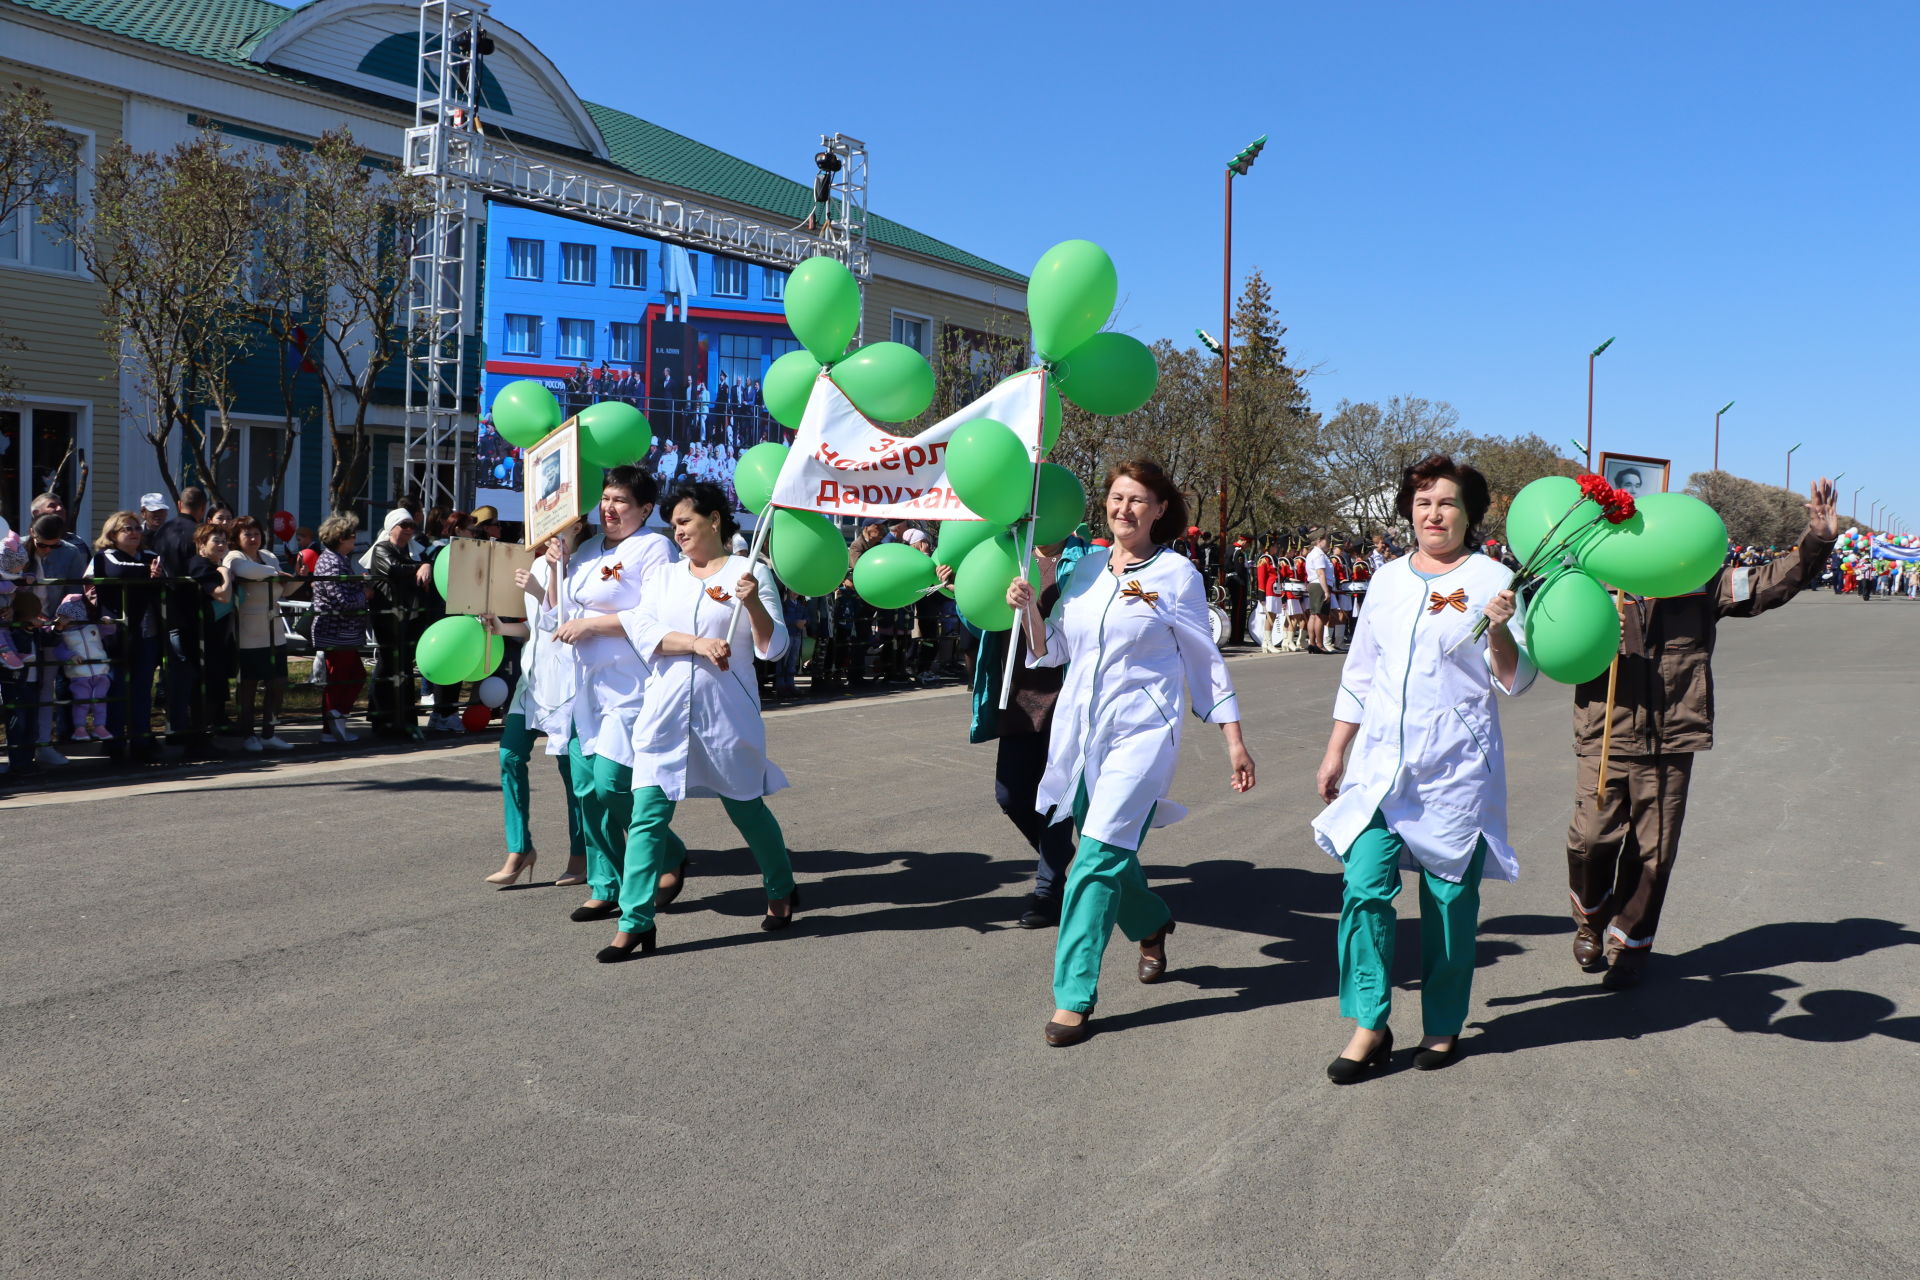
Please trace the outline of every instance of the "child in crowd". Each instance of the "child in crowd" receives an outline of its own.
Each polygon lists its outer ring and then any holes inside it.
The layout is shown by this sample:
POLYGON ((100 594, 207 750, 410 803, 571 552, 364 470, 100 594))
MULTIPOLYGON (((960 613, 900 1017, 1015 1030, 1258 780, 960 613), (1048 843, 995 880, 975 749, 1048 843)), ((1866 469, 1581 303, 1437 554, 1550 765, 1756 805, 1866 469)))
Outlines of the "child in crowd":
MULTIPOLYGON (((15 581, 26 568, 26 548, 16 532, 9 529, 4 539, 0 539, 0 617, 11 619, 9 596, 15 591, 15 581)), ((17 671, 24 667, 25 661, 12 644, 9 625, 0 624, 0 670, 17 671)))
POLYGON ((109 688, 111 670, 100 627, 86 598, 78 593, 69 593, 55 609, 55 629, 60 641, 60 660, 65 669, 71 698, 72 735, 75 740, 109 741, 115 737, 107 726, 107 707, 105 698, 109 688))

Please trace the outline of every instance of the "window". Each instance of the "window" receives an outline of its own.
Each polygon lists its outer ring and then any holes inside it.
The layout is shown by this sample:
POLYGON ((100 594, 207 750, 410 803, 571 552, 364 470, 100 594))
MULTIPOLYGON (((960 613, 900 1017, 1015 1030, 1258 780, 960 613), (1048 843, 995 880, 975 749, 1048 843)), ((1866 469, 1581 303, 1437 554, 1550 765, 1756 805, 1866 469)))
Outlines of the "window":
POLYGON ((924 355, 930 355, 927 339, 932 324, 928 318, 895 311, 892 316, 891 340, 910 347, 924 355))
POLYGON ((786 271, 769 267, 763 269, 762 298, 766 300, 784 300, 784 289, 788 274, 786 271))
POLYGON ((747 296, 748 264, 742 260, 716 256, 714 260, 712 292, 715 296, 742 298, 747 296))
POLYGON ((563 318, 558 321, 558 356, 565 359, 591 360, 592 356, 592 323, 588 320, 563 318))
MULTIPOLYGON (((42 200, 29 198, 9 217, 0 221, 0 262, 70 273, 79 269, 74 245, 57 228, 41 221, 42 200)), ((70 130, 64 132, 72 148, 59 154, 28 159, 21 176, 34 185, 36 197, 72 195, 91 156, 92 135, 70 130)))
POLYGON ((796 339, 780 338, 776 337, 769 340, 770 356, 771 360, 777 360, 781 357, 794 351, 803 349, 803 344, 796 339))
POLYGON ((544 242, 540 240, 516 238, 508 238, 509 255, 508 276, 517 279, 540 280, 544 273, 544 242))
POLYGON ((750 381, 759 381, 762 371, 760 337, 722 333, 718 337, 717 361, 720 374, 732 391, 732 398, 738 399, 742 388, 750 381))
POLYGON ((612 251, 612 286, 620 288, 645 288, 647 279, 647 255, 645 249, 614 247, 612 251))
MULTIPOLYGON (((43 492, 54 492, 69 502, 78 490, 78 458, 88 443, 81 435, 81 414, 78 408, 37 406, 16 404, 0 411, 0 509, 23 516, 30 511, 32 498, 43 492)), ((83 538, 91 542, 83 511, 68 510, 69 521, 83 538)), ((15 523, 25 525, 24 517, 15 523)))
POLYGON ((610 325, 610 340, 608 358, 613 361, 634 364, 640 363, 642 358, 642 327, 639 323, 615 322, 610 325))
POLYGON ((542 329, 542 318, 537 316, 508 314, 506 318, 504 348, 509 354, 532 355, 541 355, 542 329))
POLYGON ((562 259, 559 279, 563 283, 592 285, 595 281, 595 246, 587 244, 561 243, 562 259))
MULTIPOLYGON (((253 514, 264 521, 268 513, 292 507, 299 489, 297 453, 291 449, 294 442, 280 420, 251 420, 235 417, 226 448, 212 457, 216 485, 241 514, 253 514)), ((210 446, 219 439, 218 417, 208 413, 205 419, 206 438, 210 446)))

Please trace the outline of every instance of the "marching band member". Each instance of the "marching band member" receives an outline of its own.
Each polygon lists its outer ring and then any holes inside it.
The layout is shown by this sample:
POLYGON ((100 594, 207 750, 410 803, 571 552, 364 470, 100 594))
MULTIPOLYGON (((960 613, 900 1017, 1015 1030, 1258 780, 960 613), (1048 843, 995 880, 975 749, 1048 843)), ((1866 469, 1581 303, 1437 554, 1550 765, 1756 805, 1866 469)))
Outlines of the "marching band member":
POLYGON ((1059 1048, 1085 1040, 1096 999, 1101 959, 1115 924, 1141 947, 1136 976, 1144 983, 1158 982, 1168 970, 1164 941, 1175 926, 1165 902, 1148 888, 1137 853, 1149 825, 1176 822, 1186 810, 1166 800, 1177 764, 1185 690, 1199 719, 1222 726, 1231 763, 1230 785, 1241 793, 1255 785, 1255 765, 1242 740, 1236 695, 1210 630, 1205 584, 1194 565, 1164 547, 1186 523, 1185 503, 1160 466, 1142 459, 1115 464, 1108 476, 1105 513, 1115 546, 1091 552, 1080 561, 1049 618, 1042 622, 1030 582, 1017 577, 1006 596, 1026 627, 1030 666, 1068 664, 1035 807, 1056 823, 1073 817, 1081 837, 1068 873, 1056 950, 1054 987, 1057 1009, 1045 1029, 1046 1043, 1059 1048))
POLYGON ((1529 688, 1536 672, 1507 625, 1516 612, 1508 572, 1498 561, 1469 552, 1470 534, 1490 502, 1485 477, 1441 454, 1407 468, 1397 498, 1398 511, 1416 527, 1417 551, 1377 572, 1342 672, 1329 744, 1318 772, 1318 790, 1328 806, 1312 823, 1318 844, 1345 864, 1345 888, 1338 934, 1341 1014, 1359 1022, 1346 1049, 1327 1069, 1335 1083, 1351 1083, 1385 1064, 1391 1051, 1390 984, 1401 868, 1420 870, 1424 1044, 1413 1065, 1423 1070, 1445 1067, 1456 1053, 1471 991, 1481 875, 1512 881, 1518 868, 1507 838, 1504 755, 1493 691, 1517 695, 1529 688), (1493 624, 1481 641, 1447 652, 1483 612, 1493 624))
POLYGON ((633 807, 619 901, 619 932, 597 957, 603 964, 654 951, 657 878, 684 860, 684 850, 669 825, 678 802, 689 797, 719 798, 761 869, 769 906, 760 927, 771 932, 789 927, 798 900, 783 834, 763 798, 788 786, 784 773, 768 759, 754 659, 776 661, 789 643, 777 586, 770 569, 727 551, 736 528, 725 491, 709 481, 688 481, 670 494, 667 505, 681 560, 652 569, 638 605, 617 615, 631 646, 652 668, 639 717, 632 725, 633 807))
MULTIPOLYGON (((589 898, 570 915, 578 923, 616 915, 631 810, 632 730, 641 708, 649 667, 624 636, 618 614, 640 604, 644 580, 654 568, 670 564, 677 556, 669 539, 643 527, 658 498, 655 477, 630 465, 608 471, 600 501, 601 533, 587 538, 569 560, 560 538, 548 543, 548 560, 566 568, 558 599, 546 601, 540 624, 553 626, 553 640, 573 647, 576 689, 561 723, 567 731, 548 738, 548 753, 568 755, 572 786, 579 800, 587 850, 589 898)), ((685 849, 675 840, 679 860, 684 861, 685 849)))
POLYGON ((1264 610, 1260 640, 1263 652, 1276 653, 1281 651, 1281 639, 1275 636, 1276 625, 1284 616, 1284 601, 1281 592, 1279 558, 1276 540, 1269 538, 1255 565, 1254 574, 1257 593, 1263 598, 1264 610))

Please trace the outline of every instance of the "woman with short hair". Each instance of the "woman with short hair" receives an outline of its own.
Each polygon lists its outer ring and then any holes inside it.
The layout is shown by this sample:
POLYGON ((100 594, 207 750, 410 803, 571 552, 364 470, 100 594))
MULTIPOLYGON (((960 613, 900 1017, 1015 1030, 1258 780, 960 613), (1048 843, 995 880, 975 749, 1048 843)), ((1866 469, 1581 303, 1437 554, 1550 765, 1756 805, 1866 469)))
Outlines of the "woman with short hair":
POLYGON ((1338 932, 1341 1014, 1358 1022, 1346 1050, 1327 1069, 1334 1083, 1352 1083, 1385 1066, 1391 1051, 1391 977, 1401 868, 1419 870, 1421 883, 1422 1007, 1425 1038, 1413 1064, 1420 1069, 1444 1068, 1456 1054, 1471 992, 1481 878, 1514 879, 1518 867, 1507 834, 1503 748, 1494 692, 1516 695, 1529 688, 1536 672, 1509 626, 1516 613, 1510 573, 1495 560, 1470 550, 1489 503, 1487 483, 1479 471, 1438 453, 1405 470, 1396 509, 1415 529, 1414 553, 1386 562, 1372 580, 1336 694, 1333 729, 1316 783, 1327 808, 1312 822, 1316 841, 1345 865, 1345 888, 1338 932), (1481 614, 1493 624, 1481 640, 1463 643, 1481 614))
POLYGON ((239 679, 237 693, 245 751, 290 751, 293 745, 278 735, 276 722, 285 694, 287 671, 287 634, 277 606, 288 585, 298 580, 282 570, 274 554, 265 548, 264 530, 255 516, 241 516, 234 524, 235 544, 224 562, 237 581, 236 629, 239 679), (255 733, 255 697, 264 684, 259 730, 255 733))
POLYGON ((345 723, 366 682, 366 670, 359 650, 365 642, 368 620, 368 591, 354 561, 359 521, 353 513, 336 512, 323 521, 317 534, 322 550, 314 563, 312 590, 315 615, 312 632, 317 661, 322 663, 325 677, 322 699, 324 739, 345 744, 357 739, 345 723))
POLYGON ((1255 786, 1255 765, 1243 742, 1236 694, 1212 635, 1205 582, 1192 562, 1166 548, 1188 521, 1179 489, 1155 462, 1138 459, 1116 464, 1108 473, 1104 507, 1114 546, 1091 551, 1078 562, 1050 616, 1042 620, 1030 582, 1016 577, 1006 596, 1027 629, 1030 666, 1068 666, 1050 731, 1047 766, 1038 790, 1036 809, 1057 823, 1073 817, 1080 834, 1063 893, 1054 975, 1055 1012, 1043 1031, 1047 1044, 1060 1048, 1086 1039, 1097 998, 1101 960, 1115 924, 1141 948, 1136 975, 1142 983, 1159 982, 1167 971, 1165 939, 1175 926, 1165 902, 1149 889, 1137 855, 1148 827, 1179 821, 1186 809, 1167 800, 1177 765, 1183 713, 1190 697, 1193 713, 1223 730, 1234 792, 1255 786))
POLYGON ((108 696, 108 728, 114 739, 106 750, 112 758, 150 759, 155 749, 151 724, 151 704, 163 633, 158 557, 142 547, 145 530, 140 514, 123 510, 109 514, 103 525, 91 566, 91 575, 100 581, 94 589, 102 621, 117 621, 118 626, 103 629, 112 668, 108 696))

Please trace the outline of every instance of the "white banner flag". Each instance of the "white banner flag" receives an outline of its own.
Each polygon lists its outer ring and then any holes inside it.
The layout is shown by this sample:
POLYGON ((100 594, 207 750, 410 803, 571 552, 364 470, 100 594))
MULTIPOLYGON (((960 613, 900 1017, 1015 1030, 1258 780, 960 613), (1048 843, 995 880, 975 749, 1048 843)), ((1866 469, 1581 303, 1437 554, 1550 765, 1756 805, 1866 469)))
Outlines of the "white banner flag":
POLYGON ((1029 457, 1037 463, 1041 449, 1045 371, 1035 369, 1014 376, 944 420, 911 437, 895 437, 868 421, 824 373, 814 385, 802 422, 773 491, 772 502, 778 507, 857 517, 926 520, 979 519, 953 493, 946 479, 946 450, 955 430, 965 423, 983 418, 1003 422, 1028 447, 1029 457))

